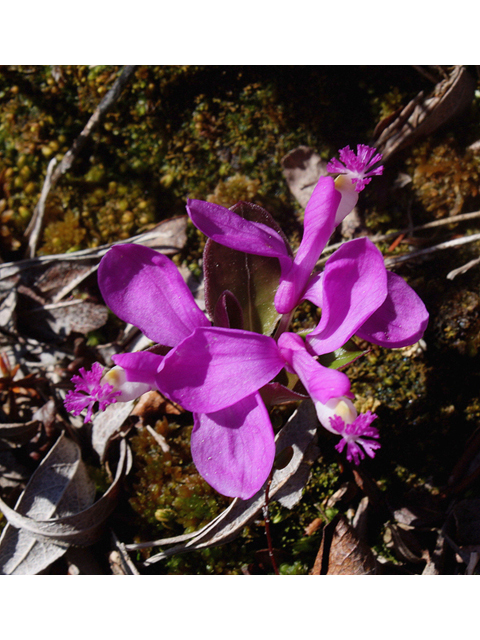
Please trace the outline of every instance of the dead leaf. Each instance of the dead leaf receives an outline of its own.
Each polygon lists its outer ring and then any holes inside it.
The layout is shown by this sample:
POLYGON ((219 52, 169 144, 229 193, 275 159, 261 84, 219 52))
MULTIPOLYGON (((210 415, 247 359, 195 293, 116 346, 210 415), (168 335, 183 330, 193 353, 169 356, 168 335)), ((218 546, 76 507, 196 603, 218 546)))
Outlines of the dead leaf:
POLYGON ((303 208, 305 208, 321 175, 327 175, 327 164, 312 148, 305 146, 301 146, 289 152, 281 161, 284 176, 292 194, 303 208))
POLYGON ((48 540, 38 540, 35 536, 35 526, 31 527, 30 523, 42 523, 51 519, 69 513, 73 510, 83 509, 94 501, 94 485, 89 479, 82 461, 79 447, 72 441, 61 435, 35 472, 13 510, 0 500, 0 507, 8 521, 0 539, 0 572, 7 575, 20 574, 37 574, 65 553, 68 545, 55 544, 48 540))
POLYGON ((125 422, 131 413, 135 401, 122 402, 109 405, 106 410, 95 415, 92 422, 92 446, 98 455, 101 462, 105 461, 107 449, 112 439, 119 435, 125 422))
MULTIPOLYGON (((59 461, 55 468, 59 477, 58 486, 53 481, 46 485, 52 495, 60 494, 58 504, 52 504, 50 495, 47 500, 36 489, 29 491, 30 502, 35 501, 34 513, 40 515, 42 519, 32 519, 30 509, 27 517, 18 510, 11 509, 0 499, 0 507, 9 522, 0 539, 0 568, 3 573, 37 573, 45 568, 64 553, 71 544, 87 546, 94 543, 98 539, 105 521, 115 507, 118 498, 122 480, 131 467, 131 452, 123 439, 120 445, 120 454, 115 479, 105 494, 91 506, 85 508, 94 498, 86 494, 92 491, 92 485, 88 478, 85 468, 78 456, 76 468, 73 474, 74 461, 66 464, 59 461), (48 510, 52 514, 61 516, 44 519, 48 510), (68 485, 61 473, 65 476, 72 476, 68 485)), ((70 456, 76 447, 70 447, 71 441, 61 436, 60 443, 68 442, 66 449, 70 448, 70 456)), ((36 482, 43 482, 42 473, 36 478, 36 482)), ((53 475, 48 468, 49 476, 53 475)))
POLYGON ((453 67, 449 77, 443 80, 436 85, 434 90, 427 98, 422 91, 399 113, 391 124, 384 129, 372 144, 383 156, 384 163, 395 153, 416 141, 421 137, 428 135, 457 115, 472 103, 476 86, 475 80, 463 65, 453 67))
POLYGON ((370 548, 363 542, 359 538, 344 516, 338 515, 324 528, 322 543, 310 575, 369 575, 376 574, 376 560, 370 548))
POLYGON ((413 528, 406 525, 392 523, 388 523, 383 538, 387 548, 391 549, 399 561, 410 563, 419 563, 428 559, 428 554, 423 548, 413 528))
POLYGON ((29 441, 38 430, 41 424, 39 420, 32 420, 25 423, 0 423, 0 439, 16 442, 24 443, 29 441))

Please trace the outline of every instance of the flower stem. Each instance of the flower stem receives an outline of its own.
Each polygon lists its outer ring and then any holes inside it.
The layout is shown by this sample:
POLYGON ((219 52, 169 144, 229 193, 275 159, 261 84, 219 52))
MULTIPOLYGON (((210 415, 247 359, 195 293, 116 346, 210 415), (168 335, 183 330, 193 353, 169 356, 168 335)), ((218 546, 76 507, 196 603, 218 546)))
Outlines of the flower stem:
POLYGON ((283 332, 287 331, 293 316, 293 311, 289 312, 291 313, 285 314, 283 315, 280 320, 276 329, 274 336, 273 336, 275 340, 278 340, 278 338, 283 332))
POLYGON ((267 541, 269 556, 275 575, 280 575, 278 569, 275 559, 274 554, 270 529, 270 523, 268 507, 269 499, 269 489, 272 479, 273 470, 268 479, 265 491, 265 503, 263 507, 263 512, 265 523, 265 529, 267 541))

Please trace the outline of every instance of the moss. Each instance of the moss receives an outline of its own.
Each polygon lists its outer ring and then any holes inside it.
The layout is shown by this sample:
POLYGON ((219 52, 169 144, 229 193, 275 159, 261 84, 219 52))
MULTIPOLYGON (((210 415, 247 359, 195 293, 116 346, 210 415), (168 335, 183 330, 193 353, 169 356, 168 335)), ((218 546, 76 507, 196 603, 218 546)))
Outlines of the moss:
POLYGON ((435 218, 457 215, 462 212, 466 203, 471 203, 478 195, 478 186, 480 178, 480 159, 473 151, 460 148, 453 137, 451 135, 434 147, 431 141, 424 142, 415 148, 408 162, 412 172, 414 191, 426 211, 433 212, 435 218))
POLYGON ((252 180, 240 174, 235 174, 217 184, 213 193, 207 196, 206 200, 213 203, 221 205, 226 207, 230 207, 240 201, 250 202, 254 202, 260 186, 260 179, 252 180))
POLYGON ((67 211, 63 220, 52 222, 46 227, 43 237, 43 243, 39 253, 46 255, 60 253, 64 253, 70 250, 77 250, 81 248, 86 233, 85 229, 80 227, 78 218, 70 211, 67 211))
POLYGON ((132 496, 129 502, 144 524, 149 526, 151 534, 158 538, 164 534, 171 535, 172 531, 189 532, 202 527, 217 515, 222 507, 226 506, 229 501, 220 496, 201 478, 192 462, 189 447, 191 427, 182 427, 164 418, 155 424, 155 431, 167 440, 169 451, 163 451, 155 440, 147 430, 141 430, 131 441, 134 458, 134 473, 132 481, 132 496))

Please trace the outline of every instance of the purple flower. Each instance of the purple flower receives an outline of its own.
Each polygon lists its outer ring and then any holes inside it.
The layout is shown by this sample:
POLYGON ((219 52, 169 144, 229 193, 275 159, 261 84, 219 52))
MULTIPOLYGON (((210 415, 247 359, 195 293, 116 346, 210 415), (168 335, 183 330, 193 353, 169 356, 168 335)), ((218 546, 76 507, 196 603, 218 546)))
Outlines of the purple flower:
POLYGON ((341 440, 335 447, 340 454, 346 446, 346 456, 349 461, 358 465, 361 459, 365 459, 365 451, 369 457, 373 458, 377 449, 381 446, 376 440, 379 436, 378 430, 370 425, 377 416, 369 411, 363 414, 358 415, 356 409, 347 397, 333 399, 323 406, 317 405, 317 414, 322 425, 334 434, 343 436, 341 440))
POLYGON ((278 342, 279 348, 291 371, 297 374, 314 403, 319 421, 325 428, 333 433, 343 437, 336 447, 340 453, 347 446, 346 458, 358 465, 360 460, 364 458, 364 450, 370 457, 374 457, 374 450, 380 448, 380 444, 370 438, 379 438, 378 431, 369 425, 377 416, 368 411, 364 414, 358 415, 351 400, 350 382, 347 376, 338 370, 325 368, 308 352, 302 339, 296 334, 286 332, 281 335, 278 342))
POLYGON ((358 238, 343 245, 327 260, 324 271, 311 279, 304 296, 323 310, 318 326, 307 336, 307 341, 313 352, 319 355, 331 352, 342 346, 354 335, 380 346, 398 348, 415 343, 422 337, 428 322, 428 313, 422 300, 401 277, 386 270, 381 252, 367 238, 358 238))
POLYGON ((372 158, 376 150, 364 145, 358 145, 358 158, 348 148, 341 150, 340 154, 347 166, 342 165, 339 161, 332 161, 336 171, 340 169, 342 174, 335 182, 332 177, 325 176, 320 178, 305 209, 303 237, 294 259, 290 249, 280 235, 269 227, 245 220, 237 214, 222 206, 197 200, 188 200, 187 210, 192 221, 202 232, 216 242, 245 253, 250 253, 278 258, 281 266, 281 278, 275 298, 275 306, 279 314, 288 314, 302 301, 312 271, 335 228, 354 207, 358 198, 358 191, 372 179, 368 176, 381 174, 381 168, 370 170, 371 164, 382 158, 378 153, 372 158))
MULTIPOLYGON (((151 339, 172 348, 165 356, 150 352, 129 353, 113 356, 114 363, 121 369, 126 385, 138 385, 138 395, 153 387, 194 414, 194 427, 191 441, 192 457, 200 473, 219 492, 232 497, 249 498, 261 488, 271 470, 275 453, 274 435, 268 413, 258 391, 275 377, 285 364, 274 340, 267 336, 247 331, 212 326, 198 306, 176 267, 169 259, 153 250, 140 245, 126 244, 112 247, 100 263, 98 274, 99 285, 105 302, 119 318, 138 327, 151 339)), ((94 394, 85 400, 85 406, 94 406, 97 390, 92 386, 85 390, 94 394)), ((98 372, 94 383, 101 384, 98 372)), ((110 397, 106 397, 101 408, 107 404, 110 397)), ((121 393, 124 385, 118 384, 121 393)))
POLYGON ((335 160, 330 161, 329 170, 342 173, 335 181, 330 177, 321 177, 305 209, 303 238, 294 259, 280 235, 270 228, 245 220, 232 211, 220 206, 196 200, 188 200, 187 210, 194 224, 214 241, 245 253, 256 253, 278 258, 281 265, 281 277, 275 297, 275 306, 279 314, 289 315, 302 300, 307 299, 316 304, 323 311, 320 323, 308 338, 309 347, 318 355, 337 349, 355 334, 364 339, 381 346, 398 347, 412 344, 420 339, 428 323, 428 314, 422 301, 402 278, 386 270, 381 253, 368 239, 360 238, 346 243, 328 259, 323 273, 312 276, 312 271, 334 228, 355 205, 360 190, 371 181, 371 176, 382 174, 382 167, 372 168, 382 158, 374 149, 364 145, 357 145, 357 155, 347 147, 339 151, 342 162, 335 160))
POLYGON ((84 420, 85 424, 90 421, 93 413, 94 406, 98 401, 100 410, 103 411, 108 405, 117 401, 117 397, 121 395, 120 391, 114 389, 113 385, 102 382, 103 369, 99 363, 94 363, 90 371, 86 371, 83 367, 79 369, 79 375, 72 376, 72 381, 75 385, 75 389, 68 392, 65 399, 65 405, 68 411, 72 413, 76 416, 86 409, 88 410, 84 420))
POLYGON ((88 422, 97 401, 102 411, 109 403, 134 398, 153 388, 193 413, 194 421, 191 442, 192 458, 202 476, 221 494, 248 499, 262 487, 272 467, 275 453, 274 435, 263 397, 300 397, 273 380, 283 368, 298 376, 315 405, 321 425, 342 438, 336 448, 357 464, 366 454, 373 458, 379 432, 370 423, 377 417, 369 412, 359 416, 352 403, 349 378, 341 371, 321 366, 316 357, 339 349, 354 335, 383 346, 398 347, 414 343, 423 335, 429 316, 419 296, 398 276, 386 270, 381 252, 365 237, 345 243, 327 261, 323 273, 311 275, 314 267, 333 230, 356 203, 359 193, 382 168, 374 166, 382 157, 366 145, 357 146, 357 156, 347 147, 339 152, 341 157, 328 165, 339 177, 321 177, 305 210, 303 239, 295 256, 278 226, 264 210, 247 213, 241 206, 238 213, 212 203, 189 199, 187 209, 194 224, 211 239, 207 273, 210 295, 207 307, 216 327, 199 308, 175 265, 166 257, 146 247, 132 244, 113 246, 99 264, 98 281, 105 302, 119 318, 140 328, 147 337, 164 347, 160 356, 156 350, 112 356, 116 366, 104 375, 100 366, 73 378, 77 388, 66 397, 66 407, 77 415, 86 408, 88 422), (287 331, 293 309, 306 298, 321 308, 321 320, 305 339, 287 331), (231 256, 218 251, 219 244, 242 253, 235 253, 241 280, 215 278, 216 268, 231 256), (244 319, 253 317, 259 304, 273 309, 273 291, 278 279, 271 324, 244 325, 244 319), (278 342, 264 333, 243 330, 244 326, 271 333, 278 314, 284 315, 277 328, 278 342), (251 266, 244 253, 265 257, 251 266), (237 288, 238 298, 229 290, 229 284, 237 288))
POLYGON ((371 183, 371 177, 377 175, 382 175, 383 171, 383 166, 372 167, 382 160, 382 155, 375 152, 374 148, 361 144, 357 146, 357 155, 347 146, 339 150, 340 160, 332 159, 327 166, 327 170, 331 173, 343 174, 349 177, 352 182, 355 186, 355 190, 359 192, 363 190, 367 184, 371 183))

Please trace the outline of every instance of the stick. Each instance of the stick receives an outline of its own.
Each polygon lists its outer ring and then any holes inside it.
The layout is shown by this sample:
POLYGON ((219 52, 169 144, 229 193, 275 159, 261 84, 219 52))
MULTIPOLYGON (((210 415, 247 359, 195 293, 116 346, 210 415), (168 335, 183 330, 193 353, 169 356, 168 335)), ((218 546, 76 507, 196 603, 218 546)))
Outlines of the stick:
POLYGON ((274 554, 271 535, 270 528, 270 521, 268 508, 269 500, 269 489, 272 479, 273 470, 269 477, 266 485, 265 494, 265 502, 263 508, 263 512, 265 524, 265 529, 267 541, 269 556, 275 575, 279 575, 279 573, 274 554))
POLYGON ((35 208, 32 218, 25 232, 25 236, 29 238, 28 244, 27 257, 31 258, 35 256, 37 244, 39 239, 43 220, 45 203, 49 192, 56 184, 63 174, 67 172, 84 147, 87 141, 106 114, 118 99, 123 89, 139 65, 126 65, 119 76, 98 106, 81 132, 53 172, 53 167, 56 161, 52 160, 49 165, 39 201, 35 208))
POLYGON ((39 200, 35 208, 33 216, 25 232, 25 236, 29 236, 27 256, 31 258, 35 257, 36 248, 40 235, 44 217, 46 200, 51 187, 53 170, 57 161, 54 157, 48 164, 46 176, 44 182, 39 200))
POLYGON ((458 246, 480 240, 480 233, 469 236, 466 236, 449 241, 444 242, 434 246, 420 250, 412 252, 402 256, 387 258, 385 261, 385 266, 390 266, 414 258, 432 253, 436 251, 458 246))
MULTIPOLYGON (((391 239, 403 234, 408 234, 413 232, 457 223, 473 219, 480 217, 480 210, 468 213, 462 214, 445 218, 420 225, 391 232, 381 235, 376 235, 368 238, 373 242, 379 242, 391 239)), ((322 253, 328 253, 334 251, 345 243, 346 241, 326 246, 322 253)))

